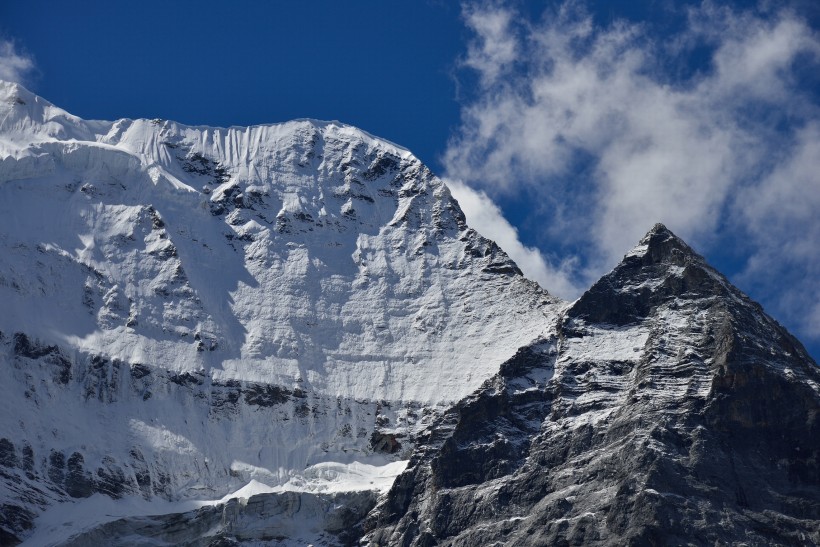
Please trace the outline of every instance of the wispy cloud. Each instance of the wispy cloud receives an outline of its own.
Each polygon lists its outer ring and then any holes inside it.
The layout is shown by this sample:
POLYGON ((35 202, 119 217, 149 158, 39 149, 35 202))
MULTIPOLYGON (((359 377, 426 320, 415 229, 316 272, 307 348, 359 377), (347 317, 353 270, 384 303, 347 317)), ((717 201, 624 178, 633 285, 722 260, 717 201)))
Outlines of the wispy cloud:
POLYGON ((656 220, 664 223, 704 251, 717 253, 730 242, 743 241, 738 251, 746 265, 737 277, 748 287, 760 287, 759 296, 781 317, 801 327, 802 334, 820 338, 820 253, 816 243, 820 238, 820 109, 815 88, 802 82, 820 68, 820 36, 792 11, 738 11, 710 1, 688 10, 675 35, 654 35, 651 25, 619 21, 601 28, 577 1, 551 8, 539 21, 526 21, 513 8, 495 3, 474 3, 465 8, 465 22, 475 35, 463 64, 478 73, 481 89, 476 98, 463 106, 462 122, 445 155, 446 174, 492 196, 524 192, 539 198, 541 216, 550 220, 542 245, 558 253, 578 253, 563 262, 576 268, 566 282, 571 286, 583 285, 612 265, 656 220))
POLYGON ((20 52, 12 41, 0 40, 0 80, 23 83, 26 76, 32 72, 35 67, 35 65, 32 57, 20 52))
POLYGON ((464 10, 464 17, 467 25, 475 31, 477 38, 476 42, 469 45, 469 52, 465 60, 465 65, 477 71, 485 86, 496 81, 498 77, 510 71, 514 62, 519 55, 520 51, 517 37, 512 29, 514 13, 502 7, 494 9, 470 5, 465 5, 464 10))

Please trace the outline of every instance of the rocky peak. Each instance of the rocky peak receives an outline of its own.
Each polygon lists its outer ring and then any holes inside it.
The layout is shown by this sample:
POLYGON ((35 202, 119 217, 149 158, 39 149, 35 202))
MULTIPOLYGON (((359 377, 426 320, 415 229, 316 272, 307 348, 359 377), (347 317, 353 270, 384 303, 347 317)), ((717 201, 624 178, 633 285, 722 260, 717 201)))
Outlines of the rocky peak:
POLYGON ((703 260, 698 254, 681 239, 677 236, 662 223, 656 223, 650 231, 643 237, 639 243, 627 256, 642 257, 644 265, 655 264, 669 264, 683 266, 688 260, 697 259, 703 260))
POLYGON ((569 310, 568 316, 593 322, 617 325, 624 325, 639 322, 647 317, 661 304, 676 299, 688 300, 731 295, 740 298, 740 293, 719 273, 708 265, 704 259, 663 224, 657 223, 612 271, 593 285, 569 310))
POLYGON ((404 474, 398 477, 387 497, 367 518, 369 545, 556 545, 779 544, 810 545, 820 543, 820 477, 817 464, 820 453, 820 370, 795 339, 664 226, 658 224, 622 262, 569 308, 557 325, 557 335, 523 349, 501 368, 501 373, 430 426, 429 438, 417 446, 404 474))

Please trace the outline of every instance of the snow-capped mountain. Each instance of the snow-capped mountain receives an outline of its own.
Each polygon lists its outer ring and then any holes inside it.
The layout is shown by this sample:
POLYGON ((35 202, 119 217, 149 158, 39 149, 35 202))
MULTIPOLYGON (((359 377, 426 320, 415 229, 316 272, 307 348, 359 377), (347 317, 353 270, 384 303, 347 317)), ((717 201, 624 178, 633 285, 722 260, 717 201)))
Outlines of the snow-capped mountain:
POLYGON ((666 228, 658 224, 622 262, 563 313, 550 336, 523 348, 475 393, 457 404, 432 426, 384 501, 368 516, 369 544, 385 545, 818 545, 820 536, 820 370, 800 343, 666 228))
POLYGON ((163 120, 84 121, 13 84, 0 83, 0 377, 0 544, 55 545, 510 545, 819 544, 820 533, 820 370, 798 341, 665 227, 657 224, 620 264, 573 303, 561 302, 527 279, 498 247, 469 228, 445 185, 406 150, 344 124, 306 120, 246 128, 189 127, 163 120))
POLYGON ((254 481, 269 489, 311 483, 305 476, 325 464, 391 465, 412 447, 412 435, 439 411, 474 390, 520 347, 543 335, 561 303, 528 279, 498 247, 469 228, 445 185, 406 150, 341 123, 308 121, 240 128, 189 127, 163 120, 86 121, 73 116, 13 83, 0 83, 0 443, 2 526, 5 541, 30 537, 37 515, 59 503, 100 495, 165 500, 216 500, 254 481))

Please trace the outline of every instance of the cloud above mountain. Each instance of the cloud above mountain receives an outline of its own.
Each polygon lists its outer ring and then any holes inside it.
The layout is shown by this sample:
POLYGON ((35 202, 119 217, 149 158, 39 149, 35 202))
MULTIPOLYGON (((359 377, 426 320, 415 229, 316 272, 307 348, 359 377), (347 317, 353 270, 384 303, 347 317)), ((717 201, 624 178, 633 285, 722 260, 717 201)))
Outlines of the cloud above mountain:
POLYGON ((29 75, 35 68, 35 64, 32 57, 19 51, 14 42, 5 40, 0 40, 0 80, 24 83, 25 77, 29 75))
POLYGON ((479 92, 463 101, 462 121, 449 144, 444 160, 448 177, 484 194, 486 207, 520 194, 538 205, 514 213, 548 218, 537 245, 562 258, 559 267, 546 261, 530 268, 561 272, 566 287, 584 286, 611 266, 656 222, 660 220, 712 259, 735 265, 732 277, 780 317, 797 326, 802 335, 820 338, 820 255, 816 242, 820 239, 820 109, 819 98, 820 36, 796 11, 786 8, 738 9, 711 2, 685 8, 666 26, 623 20, 600 22, 579 2, 560 3, 534 19, 503 2, 469 3, 463 9, 465 23, 474 35, 461 66, 477 80, 479 92))

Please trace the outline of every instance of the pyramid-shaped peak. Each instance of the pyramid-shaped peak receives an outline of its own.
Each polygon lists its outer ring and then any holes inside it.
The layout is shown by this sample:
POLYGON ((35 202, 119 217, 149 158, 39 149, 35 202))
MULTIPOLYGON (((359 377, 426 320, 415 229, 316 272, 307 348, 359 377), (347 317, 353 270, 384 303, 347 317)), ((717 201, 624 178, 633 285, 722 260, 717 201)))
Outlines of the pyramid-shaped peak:
POLYGON ((703 258, 699 255, 687 244, 670 230, 663 223, 656 223, 639 242, 625 257, 625 261, 639 257, 644 265, 655 264, 664 264, 683 265, 688 262, 697 261, 702 262, 703 258))
POLYGON ((657 222, 650 230, 648 233, 657 232, 669 231, 667 227, 661 222, 657 222))
POLYGON ((570 309, 570 316, 583 317, 588 320, 619 325, 644 320, 659 304, 676 299, 698 299, 733 293, 740 295, 721 274, 708 265, 704 258, 697 253, 663 224, 657 223, 612 271, 593 285, 570 309))

